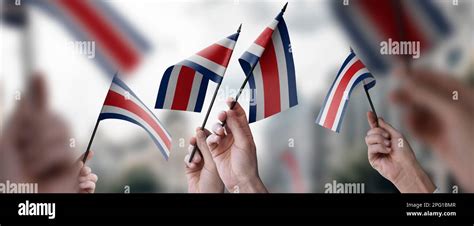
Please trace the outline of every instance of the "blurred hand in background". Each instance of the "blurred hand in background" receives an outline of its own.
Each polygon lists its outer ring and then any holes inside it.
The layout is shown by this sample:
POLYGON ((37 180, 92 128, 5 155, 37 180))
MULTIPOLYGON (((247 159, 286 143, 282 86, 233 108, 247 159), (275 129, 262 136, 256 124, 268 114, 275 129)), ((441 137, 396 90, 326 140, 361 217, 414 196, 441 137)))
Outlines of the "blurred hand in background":
POLYGON ((186 167, 185 171, 188 183, 188 192, 193 193, 224 193, 224 184, 220 178, 208 147, 206 143, 206 138, 211 134, 207 129, 202 130, 198 127, 196 130, 196 136, 191 138, 190 145, 188 149, 188 153, 185 157, 184 162, 185 160, 186 167), (191 153, 196 145, 200 152, 195 154, 191 162, 189 160, 191 153))
MULTIPOLYGON (((250 128, 247 119, 245 112, 238 102, 232 109, 222 112, 218 115, 218 120, 222 123, 216 123, 213 127, 213 133, 207 138, 207 142, 219 174, 229 192, 267 192, 265 187, 259 176, 257 162, 256 148, 250 128), (221 124, 226 121, 225 129, 221 124)), ((228 99, 226 102, 229 107, 233 104, 233 99, 228 99)))
POLYGON ((66 124, 59 116, 51 111, 47 102, 47 90, 45 82, 42 76, 36 75, 31 78, 27 93, 22 96, 9 120, 6 121, 2 136, 0 142, 2 147, 0 153, 0 179, 3 181, 9 180, 17 183, 38 183, 39 192, 69 192, 94 191, 96 178, 98 176, 92 176, 90 169, 85 168, 82 164, 74 160, 74 148, 70 147, 70 134, 66 124), (80 182, 79 181, 81 169, 87 171, 81 173, 90 179, 85 181, 94 182, 93 187, 90 183, 82 189, 79 189, 80 182))
POLYGON ((365 139, 368 149, 368 158, 371 166, 379 172, 383 176, 394 184, 400 192, 407 193, 431 193, 435 191, 435 187, 429 178, 419 164, 409 144, 403 136, 395 129, 381 118, 378 119, 378 124, 374 112, 368 112, 367 115, 370 128, 365 139))
POLYGON ((405 111, 403 117, 408 128, 412 134, 433 149, 440 159, 445 162, 454 175, 460 185, 469 192, 474 192, 474 164, 472 164, 474 158, 474 89, 462 84, 451 76, 423 70, 416 70, 409 74, 400 71, 396 73, 402 81, 400 87, 392 93, 392 98, 395 103, 403 107, 405 111))

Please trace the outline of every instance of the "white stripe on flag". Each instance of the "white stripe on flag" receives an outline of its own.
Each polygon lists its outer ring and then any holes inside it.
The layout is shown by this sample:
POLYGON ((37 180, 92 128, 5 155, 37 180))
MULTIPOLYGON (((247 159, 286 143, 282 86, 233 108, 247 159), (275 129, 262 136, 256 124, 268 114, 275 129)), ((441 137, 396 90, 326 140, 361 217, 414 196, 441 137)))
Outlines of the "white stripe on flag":
POLYGON ((278 25, 279 21, 274 19, 268 27, 269 28, 272 30, 276 30, 275 29, 278 25))
POLYGON ((165 101, 163 107, 165 109, 171 109, 171 108, 174 98, 177 82, 179 75, 182 66, 178 65, 177 65, 175 66, 174 66, 170 76, 166 93, 165 97, 165 101))
POLYGON ((264 90, 262 74, 260 64, 260 62, 258 62, 255 67, 253 73, 253 77, 255 82, 255 86, 256 90, 254 90, 256 99, 255 98, 257 108, 256 109, 256 121, 257 121, 264 118, 265 105, 264 104, 264 90))
POLYGON ((320 119, 320 124, 324 124, 325 121, 333 98, 339 84, 344 75, 350 67, 352 65, 358 60, 357 56, 354 56, 343 69, 339 75, 333 86, 331 87, 331 91, 325 104, 323 112, 320 119))
POLYGON ((246 51, 258 57, 260 57, 265 49, 261 46, 255 43, 252 43, 248 50, 246 51))
POLYGON ((127 110, 118 107, 112 106, 104 105, 103 109, 103 113, 112 113, 126 116, 135 120, 140 124, 145 127, 145 129, 149 131, 155 139, 157 139, 164 151, 169 158, 170 152, 165 144, 165 143, 161 138, 149 124, 133 113, 127 110))
POLYGON ((207 59, 196 54, 186 59, 200 65, 204 67, 218 75, 222 77, 226 68, 214 62, 207 59))
POLYGON ((220 40, 215 44, 217 44, 232 50, 234 49, 236 42, 234 40, 227 38, 225 38, 220 40))
POLYGON ((131 94, 126 97, 126 92, 129 92, 120 86, 114 83, 113 84, 110 89, 111 90, 123 96, 123 98, 127 98, 134 103, 144 110, 146 113, 150 115, 150 117, 157 121, 157 122, 163 130, 165 135, 167 136, 170 141, 171 139, 171 137, 164 127, 161 124, 161 123, 145 105, 144 104, 143 105, 141 101, 131 94))
POLYGON ((276 57, 279 76, 280 94, 280 102, 281 106, 280 107, 281 111, 285 110, 289 108, 289 100, 288 83, 288 79, 286 59, 283 43, 280 34, 279 29, 276 29, 273 34, 272 38, 275 51, 275 55, 276 57))
POLYGON ((203 75, 196 71, 194 77, 192 88, 188 102, 187 109, 185 110, 190 111, 194 111, 199 93, 200 88, 203 75))

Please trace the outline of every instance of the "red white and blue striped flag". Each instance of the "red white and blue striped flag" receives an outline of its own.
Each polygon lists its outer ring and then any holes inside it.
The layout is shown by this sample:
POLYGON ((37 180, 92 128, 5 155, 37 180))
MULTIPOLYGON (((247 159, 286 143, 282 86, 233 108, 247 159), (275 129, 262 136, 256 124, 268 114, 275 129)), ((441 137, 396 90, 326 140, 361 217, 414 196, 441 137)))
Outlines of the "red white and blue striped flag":
POLYGON ((295 69, 288 30, 283 17, 284 10, 278 14, 278 15, 273 21, 260 35, 243 55, 239 58, 239 62, 246 76, 250 76, 248 80, 251 91, 251 95, 249 115, 249 123, 266 118, 290 108, 298 104, 295 74, 295 69))
POLYGON ((445 40, 454 33, 454 26, 440 6, 443 1, 421 0, 394 0, 390 1, 370 0, 351 1, 348 5, 344 5, 342 1, 332 1, 332 7, 336 15, 335 18, 339 20, 351 39, 353 47, 360 57, 373 72, 387 73, 400 59, 400 55, 381 54, 381 48, 380 43, 390 39, 397 42, 402 41, 420 41, 420 51, 425 55, 438 47, 441 41, 445 40))
POLYGON ((344 62, 339 70, 335 79, 331 86, 323 103, 323 105, 316 120, 316 123, 324 127, 332 130, 336 132, 340 131, 341 126, 346 108, 352 92, 357 85, 362 82, 364 83, 364 88, 367 90, 375 86, 375 79, 362 62, 352 51, 344 62))
POLYGON ((87 0, 28 0, 27 3, 37 6, 53 16, 59 21, 74 35, 78 42, 89 41, 94 41, 96 46, 95 52, 94 61, 99 64, 106 74, 114 74, 117 70, 125 72, 131 72, 141 63, 145 54, 150 48, 149 43, 126 21, 110 6, 105 1, 87 0))
POLYGON ((169 157, 171 148, 171 136, 162 124, 156 117, 136 95, 128 86, 115 76, 107 95, 101 112, 98 120, 111 119, 121 119, 135 124, 143 128, 150 136, 158 148, 166 159, 169 157))
POLYGON ((190 57, 168 68, 165 72, 162 78, 157 97, 155 108, 160 109, 167 109, 198 112, 201 112, 206 94, 209 80, 220 83, 228 65, 239 35, 239 33, 234 34, 221 40, 202 50, 190 57))

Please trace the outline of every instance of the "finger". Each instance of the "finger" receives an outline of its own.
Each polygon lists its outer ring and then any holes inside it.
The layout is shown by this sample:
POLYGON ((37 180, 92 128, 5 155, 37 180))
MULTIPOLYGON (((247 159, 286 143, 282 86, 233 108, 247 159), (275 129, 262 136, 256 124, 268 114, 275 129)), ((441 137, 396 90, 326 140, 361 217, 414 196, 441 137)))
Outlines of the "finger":
POLYGON ((366 136, 365 140, 367 145, 382 144, 388 147, 392 144, 391 143, 390 140, 389 140, 384 137, 380 135, 375 134, 373 135, 366 136))
POLYGON ((200 150, 204 160, 204 164, 209 163, 210 163, 214 160, 212 160, 212 156, 209 150, 209 148, 206 142, 207 137, 211 134, 210 133, 209 131, 205 131, 199 130, 197 133, 197 145, 200 150))
MULTIPOLYGON (((202 158, 200 154, 197 153, 193 156, 192 162, 197 164, 201 162, 202 158)), ((196 149, 196 152, 198 151, 196 146, 193 145, 189 145, 191 146, 188 146, 188 153, 190 156, 195 149, 196 149)))
POLYGON ((82 190, 95 190, 96 184, 94 182, 90 181, 85 181, 87 182, 83 182, 79 184, 79 188, 82 190))
MULTIPOLYGON (((245 112, 238 102, 235 105, 234 109, 230 110, 227 111, 226 130, 227 134, 231 134, 234 136, 235 140, 253 142, 253 139, 251 131, 248 122, 245 112)), ((233 99, 229 99, 227 102, 228 106, 229 105, 233 102, 233 99)))
POLYGON ((393 136, 391 137, 400 137, 401 135, 396 129, 392 127, 389 123, 385 122, 383 118, 379 117, 379 126, 383 129, 384 129, 389 133, 393 136))
POLYGON ((210 131, 204 128, 200 127, 196 127, 196 130, 195 128, 196 133, 199 131, 203 131, 205 133, 206 137, 210 135, 212 133, 210 131))
MULTIPOLYGON (((197 169, 198 167, 198 166, 194 161, 190 162, 189 161, 190 156, 189 154, 185 156, 184 160, 186 168, 193 170, 197 169)), ((196 156, 192 159, 195 159, 197 155, 194 155, 196 156)))
POLYGON ((380 135, 388 139, 390 138, 390 136, 388 132, 383 129, 379 127, 371 129, 370 129, 367 134, 367 136, 376 134, 379 135, 380 135))
POLYGON ((222 123, 224 123, 226 121, 227 117, 227 113, 225 111, 221 111, 218 115, 218 120, 222 123))
POLYGON ((194 137, 191 137, 189 143, 191 146, 195 146, 197 141, 196 142, 196 137, 192 136, 194 137))
POLYGON ((448 92, 436 86, 429 84, 423 82, 418 79, 412 78, 417 76, 409 76, 404 83, 402 89, 409 98, 417 105, 426 107, 436 112, 442 116, 450 113, 453 103, 452 99, 450 99, 452 92, 452 90, 448 92))
POLYGON ((85 176, 91 173, 92 171, 90 167, 86 166, 85 166, 81 169, 80 174, 81 176, 85 176))
POLYGON ((369 155, 384 154, 389 154, 391 152, 391 148, 384 146, 386 145, 379 144, 375 144, 373 145, 369 145, 368 147, 368 151, 369 155))
MULTIPOLYGON (((83 162, 79 160, 79 161, 76 160, 73 165, 71 169, 71 170, 75 175, 80 174, 80 173, 82 170, 84 166, 84 163, 83 162)), ((80 157, 79 159, 81 159, 80 157)))
POLYGON ((377 126, 377 119, 375 115, 372 111, 368 111, 370 112, 367 112, 367 117, 369 124, 370 128, 376 128, 377 126))
POLYGON ((233 106, 233 108, 228 110, 228 113, 233 114, 231 115, 235 117, 240 119, 238 120, 241 120, 241 122, 247 122, 246 114, 244 110, 238 102, 237 103, 236 101, 234 105, 234 100, 233 98, 228 98, 226 102, 229 108, 233 106))
POLYGON ((214 152, 218 145, 221 140, 221 137, 217 135, 213 134, 211 134, 206 140, 206 142, 209 148, 210 152, 214 155, 213 151, 214 152))
POLYGON ((445 93, 449 95, 455 90, 462 92, 467 91, 465 86, 460 82, 458 80, 447 74, 442 74, 438 72, 431 71, 424 69, 414 69, 407 78, 412 80, 419 84, 423 85, 428 88, 429 87, 436 90, 441 93, 445 93))
POLYGON ((214 133, 220 136, 224 136, 226 135, 225 133, 225 129, 221 126, 223 125, 219 123, 215 123, 213 126, 213 133, 214 133))
POLYGON ((92 174, 87 174, 89 175, 79 177, 79 182, 82 182, 80 183, 88 181, 97 182, 98 180, 98 176, 96 174, 90 173, 92 174))
POLYGON ((29 88, 29 92, 27 95, 31 98, 31 102, 36 110, 45 110, 48 104, 47 101, 47 91, 46 82, 43 76, 38 74, 35 74, 30 81, 29 88))

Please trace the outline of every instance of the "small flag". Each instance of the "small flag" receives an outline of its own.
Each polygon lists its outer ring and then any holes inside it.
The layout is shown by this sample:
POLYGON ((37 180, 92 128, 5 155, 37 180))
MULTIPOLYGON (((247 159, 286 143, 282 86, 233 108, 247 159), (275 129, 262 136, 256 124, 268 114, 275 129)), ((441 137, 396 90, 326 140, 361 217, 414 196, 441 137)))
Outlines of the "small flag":
POLYGON ((250 76, 248 80, 251 91, 251 95, 249 115, 249 123, 266 118, 295 106, 298 105, 295 75, 295 69, 288 30, 283 17, 284 10, 282 10, 269 26, 265 29, 244 54, 239 58, 239 62, 246 76, 250 76))
POLYGON ((136 30, 130 25, 110 6, 105 1, 83 0, 30 0, 27 2, 35 5, 44 10, 63 23, 68 30, 75 35, 78 42, 93 41, 96 47, 94 59, 105 71, 108 74, 113 74, 117 70, 127 72, 133 71, 142 61, 145 54, 150 48, 149 44, 136 30))
POLYGON ((162 124, 146 106, 133 92, 128 86, 115 76, 107 95, 101 112, 99 116, 99 120, 110 119, 119 119, 131 122, 143 128, 150 136, 165 158, 167 160, 170 154, 172 138, 162 124))
POLYGON ((336 132, 340 131, 341 126, 344 115, 351 93, 360 82, 364 82, 364 87, 367 91, 374 86, 376 82, 375 79, 362 62, 352 51, 342 65, 332 85, 328 92, 318 116, 316 120, 316 123, 324 127, 332 130, 336 132))
POLYGON ((209 81, 220 83, 228 65, 234 48, 239 35, 239 33, 234 34, 221 40, 202 50, 190 57, 168 68, 165 72, 161 81, 156 101, 155 108, 160 109, 167 109, 187 111, 201 112, 205 98, 209 81))
MULTIPOLYGON (((360 0, 356 1, 351 1, 349 5, 345 5, 340 1, 333 1, 332 5, 337 18, 352 40, 352 46, 361 58, 373 72, 385 73, 398 61, 400 61, 400 55, 381 53, 381 43, 388 43, 390 48, 392 45, 397 45, 401 48, 414 48, 411 46, 405 46, 406 43, 400 43, 400 41, 415 41, 420 43, 419 50, 422 54, 427 54, 437 47, 441 41, 453 34, 453 25, 443 13, 436 1, 426 0, 408 0, 404 1, 400 0, 387 1, 373 0, 360 0)), ((409 59, 405 55, 405 59, 409 59)))

